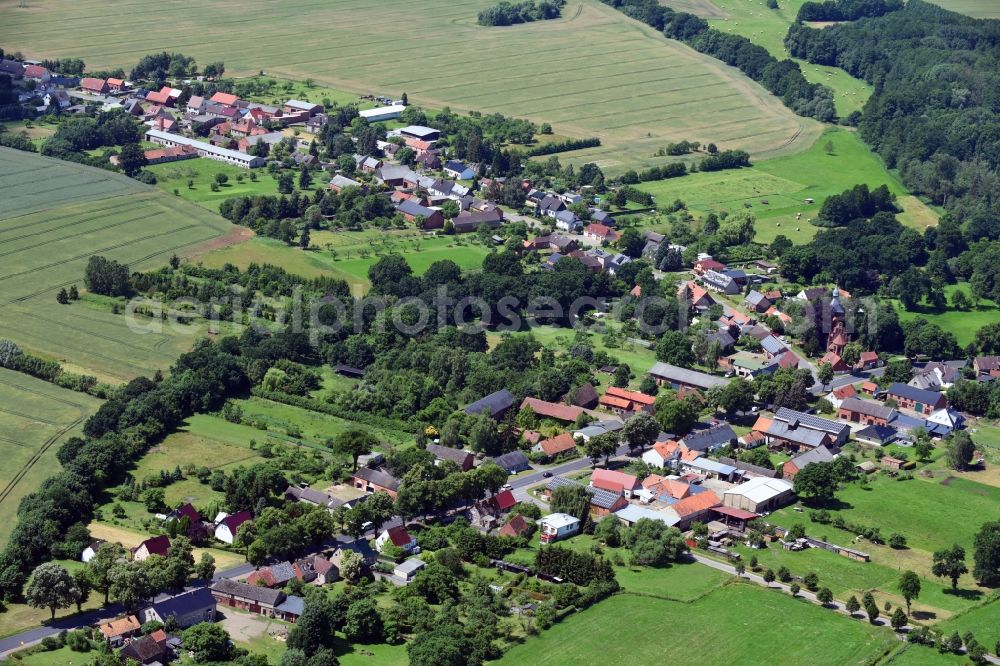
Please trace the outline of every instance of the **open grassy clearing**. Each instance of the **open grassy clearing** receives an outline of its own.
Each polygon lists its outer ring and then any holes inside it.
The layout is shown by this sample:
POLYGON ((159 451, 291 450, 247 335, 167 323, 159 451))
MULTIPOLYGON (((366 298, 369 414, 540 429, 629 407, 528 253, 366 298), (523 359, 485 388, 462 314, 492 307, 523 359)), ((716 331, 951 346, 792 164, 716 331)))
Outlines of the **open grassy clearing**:
POLYGON ((948 305, 944 310, 937 310, 925 302, 921 302, 912 310, 905 310, 898 301, 894 301, 901 321, 907 321, 920 317, 936 324, 944 330, 954 334, 959 345, 964 346, 973 341, 978 330, 986 325, 1000 320, 1000 306, 988 299, 981 299, 977 305, 967 310, 958 310, 951 306, 952 295, 957 291, 962 291, 971 302, 972 294, 970 286, 965 282, 945 286, 944 291, 948 305))
POLYGON ((43 0, 19 10, 17 0, 1 0, 0 7, 5 16, 0 41, 33 57, 81 56, 91 68, 130 66, 151 50, 176 50, 196 57, 199 63, 224 60, 230 75, 252 75, 264 70, 268 76, 315 81, 316 85, 354 93, 379 93, 395 96, 407 91, 411 103, 458 111, 481 110, 552 123, 559 134, 602 137, 603 147, 565 155, 573 162, 597 161, 611 174, 664 161, 653 153, 667 142, 688 138, 767 156, 805 149, 819 132, 819 123, 793 115, 780 101, 737 71, 683 46, 593 0, 570 0, 560 19, 504 28, 489 28, 476 25, 477 11, 495 3, 491 0, 425 0, 416 13, 410 2, 377 0, 323 2, 307 0, 281 4, 228 0, 201 7, 194 17, 187 6, 132 0, 109 7, 97 0, 43 0), (143 35, 163 32, 163 40, 153 49, 143 35), (267 30, 248 39, 247 29, 266 24, 267 30), (405 25, 407 30, 385 30, 386 25, 405 25), (67 22, 75 26, 69 37, 64 28, 67 22), (217 39, 218 34, 240 35, 231 39, 217 39), (544 76, 539 76, 538 63, 545 63, 544 76))
POLYGON ((897 197, 897 201, 904 211, 900 218, 902 222, 919 230, 936 223, 937 216, 932 209, 908 194, 896 176, 887 170, 880 158, 869 150, 855 132, 840 128, 829 128, 810 149, 802 153, 758 163, 746 169, 718 172, 701 172, 679 178, 640 184, 639 188, 652 194, 661 205, 679 198, 695 213, 701 213, 742 210, 747 203, 757 219, 757 241, 768 243, 781 233, 796 243, 808 242, 820 229, 805 221, 816 216, 825 198, 862 183, 872 188, 885 184, 897 197), (815 203, 805 204, 805 198, 812 198, 815 203), (832 152, 827 152, 827 143, 832 144, 832 152), (801 220, 794 217, 801 212, 801 220))
POLYGON ((597 653, 605 663, 656 663, 666 660, 686 661, 699 652, 709 650, 713 663, 742 664, 765 663, 855 664, 866 663, 891 649, 896 641, 889 633, 843 617, 783 594, 767 591, 751 585, 734 583, 723 587, 696 601, 688 604, 626 594, 617 595, 567 619, 541 634, 510 650, 503 658, 502 663, 561 664, 591 663, 597 653))
POLYGON ((195 336, 164 327, 162 332, 139 334, 130 330, 124 317, 79 303, 63 306, 54 302, 57 289, 74 284, 83 287, 86 262, 97 253, 127 263, 132 270, 152 267, 201 243, 218 242, 235 228, 216 215, 114 173, 4 148, 0 150, 0 186, 7 194, 0 203, 0 336, 12 339, 30 351, 70 363, 85 372, 116 383, 166 367, 193 342, 195 336))
MULTIPOLYGON (((299 428, 303 436, 292 438, 292 441, 301 441, 317 446, 321 445, 327 440, 349 430, 359 428, 358 423, 337 417, 254 397, 237 402, 243 411, 245 419, 257 419, 267 424, 271 433, 279 433, 291 427, 299 428)), ((411 444, 415 441, 413 433, 364 425, 363 429, 385 442, 397 445, 411 444)))
POLYGON ((312 233, 312 249, 306 252, 273 239, 257 237, 239 245, 228 246, 194 258, 208 267, 220 267, 229 263, 245 269, 250 263, 269 263, 306 278, 330 276, 346 280, 355 295, 362 295, 369 288, 368 269, 386 254, 393 252, 403 254, 417 276, 423 274, 432 263, 442 260, 452 260, 464 270, 478 270, 490 250, 471 235, 428 237, 410 229, 385 231, 380 230, 327 232, 323 231, 312 233))
POLYGON ((932 2, 946 9, 980 19, 995 19, 1000 18, 1000 5, 994 0, 929 0, 932 2))
POLYGON ((995 597, 973 609, 950 620, 942 625, 942 629, 949 634, 956 629, 961 635, 970 630, 975 636, 977 640, 991 651, 1000 639, 1000 597, 995 597))
MULTIPOLYGON (((107 541, 115 541, 128 548, 136 547, 150 536, 146 531, 136 531, 109 523, 96 521, 87 526, 93 537, 107 541)), ((245 559, 242 555, 217 548, 194 548, 193 552, 196 561, 200 558, 201 554, 206 552, 212 555, 216 561, 217 570, 223 570, 237 566, 244 563, 245 559)))
MULTIPOLYGON (((871 478, 868 491, 857 484, 849 484, 838 493, 839 508, 829 510, 834 516, 841 515, 849 522, 880 528, 884 538, 897 531, 907 537, 907 548, 899 550, 861 540, 856 547, 872 555, 872 563, 836 562, 832 559, 817 570, 823 580, 825 570, 830 576, 831 588, 857 589, 861 587, 877 587, 890 598, 896 594, 895 583, 882 569, 894 571, 896 576, 902 571, 913 570, 926 580, 920 601, 935 615, 925 619, 933 621, 962 610, 989 591, 976 587, 970 575, 963 576, 959 581, 959 595, 946 590, 951 583, 931 575, 932 552, 956 543, 965 547, 971 563, 972 541, 981 524, 994 515, 1000 496, 1000 489, 970 479, 936 475, 933 479, 919 477, 906 481, 898 481, 882 476, 871 478)), ((850 545, 856 537, 854 533, 810 521, 807 513, 789 507, 772 513, 769 518, 773 523, 788 527, 797 523, 802 524, 809 534, 839 544, 850 545)), ((823 556, 809 551, 808 557, 800 558, 801 553, 775 554, 778 559, 795 558, 802 561, 823 556)), ((795 572, 802 568, 788 565, 795 572)))
POLYGON ((4 461, 0 468, 0 549, 5 545, 15 522, 16 511, 21 498, 30 493, 59 466, 56 456, 58 449, 67 438, 80 433, 84 420, 100 406, 101 402, 93 397, 64 389, 30 376, 0 368, 0 455, 4 461))
MULTIPOLYGON (((249 170, 209 159, 197 158, 154 165, 146 168, 157 176, 157 186, 172 195, 175 191, 180 198, 203 206, 217 212, 222 201, 232 197, 244 195, 278 195, 278 182, 266 169, 249 170), (212 192, 211 185, 218 173, 225 174, 228 178, 228 182, 220 186, 218 191, 212 192), (193 180, 192 186, 188 187, 188 180, 193 180), (253 173, 258 180, 250 180, 253 173)), ((322 180, 322 174, 316 178, 322 180)))
MULTIPOLYGON (((737 548, 746 563, 755 556, 762 570, 770 569, 776 572, 782 567, 788 568, 795 577, 812 572, 819 574, 821 586, 830 588, 836 598, 845 601, 852 595, 860 599, 865 591, 872 591, 881 608, 886 600, 897 606, 905 603, 898 589, 898 581, 902 571, 909 567, 905 558, 900 562, 888 561, 869 544, 865 543, 855 546, 873 555, 873 561, 868 563, 856 561, 816 548, 796 552, 784 550, 778 543, 764 549, 737 548)), ((949 583, 930 577, 929 571, 924 573, 920 598, 912 604, 917 618, 925 623, 939 621, 969 607, 971 600, 945 592, 949 583)), ((842 543, 847 535, 820 525, 808 523, 806 527, 809 534, 819 537, 826 536, 835 542, 842 543)))
MULTIPOLYGON (((754 43, 767 49, 771 54, 780 59, 785 59, 790 57, 784 46, 784 39, 804 0, 781 0, 778 9, 769 9, 763 0, 662 0, 662 4, 680 11, 688 11, 707 19, 712 27, 725 32, 743 35, 754 43)), ((825 85, 833 90, 836 108, 839 116, 845 116, 856 110, 860 110, 871 94, 872 86, 837 67, 814 65, 802 60, 791 58, 799 64, 808 81, 825 85)))

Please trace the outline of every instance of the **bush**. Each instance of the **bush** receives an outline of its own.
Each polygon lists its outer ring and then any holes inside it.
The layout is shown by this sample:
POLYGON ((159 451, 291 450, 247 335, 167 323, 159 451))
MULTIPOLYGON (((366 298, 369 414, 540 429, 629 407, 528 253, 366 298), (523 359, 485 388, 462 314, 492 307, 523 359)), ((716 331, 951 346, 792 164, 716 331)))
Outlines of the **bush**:
POLYGON ((66 645, 74 652, 89 652, 92 646, 90 642, 83 631, 74 631, 67 635, 66 645))

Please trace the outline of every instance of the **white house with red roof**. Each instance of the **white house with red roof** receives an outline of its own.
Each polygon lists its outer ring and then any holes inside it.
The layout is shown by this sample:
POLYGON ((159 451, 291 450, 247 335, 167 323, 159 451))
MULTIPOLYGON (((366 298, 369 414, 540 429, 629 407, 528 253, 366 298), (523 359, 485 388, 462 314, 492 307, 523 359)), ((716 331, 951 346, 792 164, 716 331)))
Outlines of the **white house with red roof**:
POLYGON ((416 548, 417 544, 416 539, 412 537, 402 525, 397 526, 386 529, 376 538, 375 543, 376 548, 380 553, 385 548, 387 544, 391 544, 408 552, 412 552, 416 548))
POLYGON ((240 526, 244 523, 252 520, 253 517, 250 511, 242 511, 235 514, 225 516, 216 524, 215 535, 216 539, 225 543, 230 544, 234 543, 236 534, 240 526))
POLYGON ((170 544, 169 538, 165 535, 160 535, 145 540, 132 550, 133 558, 134 561, 142 561, 153 555, 158 555, 166 558, 170 544))

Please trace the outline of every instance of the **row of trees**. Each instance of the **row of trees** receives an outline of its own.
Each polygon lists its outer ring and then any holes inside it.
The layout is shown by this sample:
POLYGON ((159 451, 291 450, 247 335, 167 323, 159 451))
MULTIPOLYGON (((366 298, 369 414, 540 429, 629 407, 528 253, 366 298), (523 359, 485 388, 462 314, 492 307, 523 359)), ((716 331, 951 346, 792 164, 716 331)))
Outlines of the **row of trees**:
POLYGON ((836 117, 832 92, 824 86, 807 82, 798 64, 788 59, 779 61, 764 48, 739 35, 726 33, 710 28, 706 20, 684 12, 676 12, 664 6, 656 0, 601 0, 605 3, 659 30, 667 37, 682 41, 694 48, 739 69, 777 96, 797 114, 828 122, 836 117))

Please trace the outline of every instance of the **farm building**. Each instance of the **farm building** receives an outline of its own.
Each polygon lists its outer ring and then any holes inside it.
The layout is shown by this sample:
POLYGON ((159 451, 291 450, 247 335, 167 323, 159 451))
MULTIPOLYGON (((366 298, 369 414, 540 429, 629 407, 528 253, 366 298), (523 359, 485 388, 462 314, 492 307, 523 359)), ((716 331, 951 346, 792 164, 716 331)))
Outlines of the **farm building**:
POLYGON ((514 404, 514 398, 508 389, 502 389, 486 396, 472 403, 465 408, 465 413, 469 415, 473 415, 481 413, 485 413, 495 420, 499 421, 514 404))
POLYGON ((173 618, 179 628, 185 628, 203 622, 214 622, 216 613, 216 601, 211 592, 208 588, 201 588, 154 603, 143 611, 143 622, 158 621, 166 624, 169 618, 173 618))
POLYGON ((780 479, 774 479, 763 477, 758 477, 725 491, 723 499, 723 506, 741 509, 757 513, 764 513, 781 507, 791 501, 794 496, 791 482, 780 479))
POLYGON ((400 481, 388 473, 364 467, 358 469, 354 474, 352 480, 353 486, 368 493, 375 492, 385 492, 395 499, 400 485, 400 481))
POLYGON ((839 418, 856 423, 885 426, 894 419, 897 414, 896 410, 881 404, 856 398, 848 398, 843 400, 838 411, 839 418))
POLYGON ((895 400, 900 408, 914 411, 928 416, 933 412, 947 406, 947 398, 939 392, 919 388, 898 382, 892 384, 886 392, 886 398, 895 400))
POLYGON ((232 579, 222 578, 210 587, 211 593, 219 604, 271 617, 275 616, 276 608, 285 600, 286 595, 281 591, 244 583, 232 579))
POLYGON ((668 385, 673 389, 692 388, 706 390, 711 388, 728 384, 728 380, 700 372, 683 368, 663 362, 656 362, 647 373, 661 386, 668 385))
POLYGON ((145 141, 161 144, 170 147, 190 146, 196 150, 199 156, 245 168, 255 168, 263 166, 267 160, 259 157, 224 148, 217 147, 211 144, 155 129, 149 129, 145 135, 145 141))
POLYGON ((792 480, 800 470, 809 464, 820 462, 829 462, 833 460, 834 456, 826 446, 819 446, 785 462, 782 468, 782 474, 785 479, 792 480))
POLYGON ((358 111, 358 115, 371 123, 398 119, 406 107, 402 105, 395 104, 391 105, 358 111))

